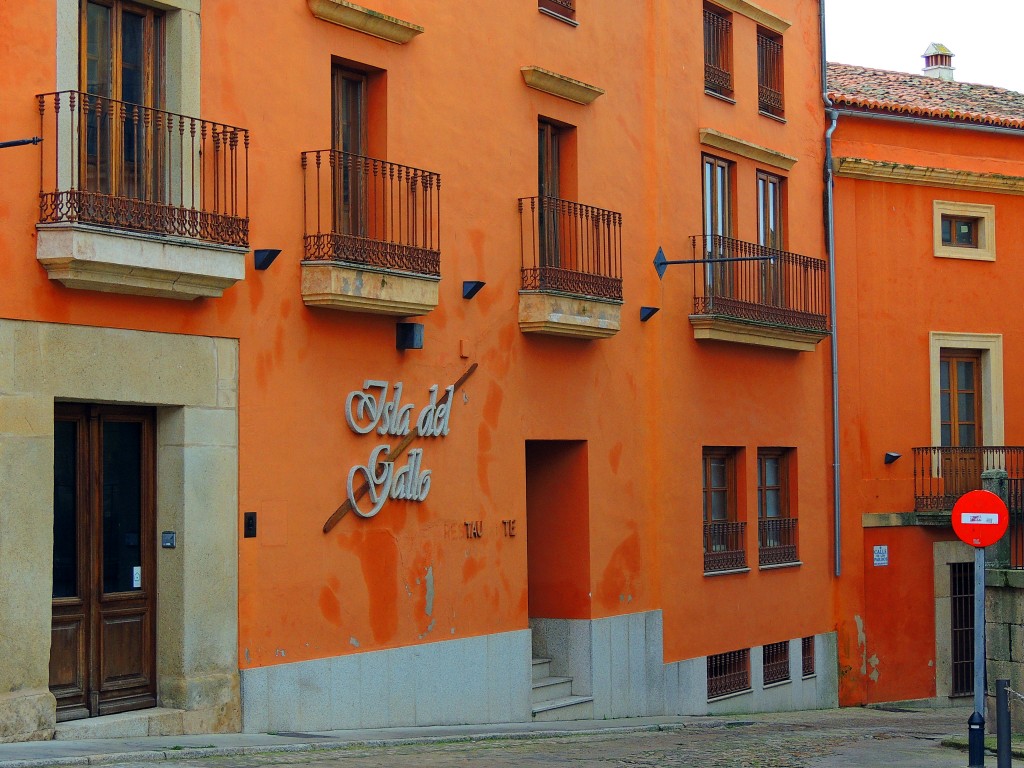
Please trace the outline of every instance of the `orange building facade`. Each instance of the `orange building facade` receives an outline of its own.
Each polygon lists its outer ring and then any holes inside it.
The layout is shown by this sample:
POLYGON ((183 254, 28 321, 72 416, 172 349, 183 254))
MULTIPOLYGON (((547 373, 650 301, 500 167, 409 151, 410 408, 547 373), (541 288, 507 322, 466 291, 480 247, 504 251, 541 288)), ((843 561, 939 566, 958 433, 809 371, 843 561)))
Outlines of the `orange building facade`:
POLYGON ((824 154, 819 4, 805 0, 622 3, 531 0, 494 4, 341 1, 49 0, 7 10, 0 74, 3 141, 40 136, 41 144, 3 148, 0 243, 8 270, 0 288, 0 448, 2 468, 0 740, 130 733, 294 730, 795 709, 836 705, 838 699, 831 471, 830 324, 822 206, 824 154))
MULTIPOLYGON (((840 581, 838 623, 841 701, 847 704, 920 699, 954 704, 973 693, 973 549, 957 540, 950 526, 950 510, 961 493, 982 487, 982 470, 1001 469, 1009 474, 1010 506, 1019 521, 1020 448, 1023 410, 1015 389, 1022 340, 1011 288, 1021 276, 1014 254, 1020 250, 1024 158, 1020 146, 1024 96, 1001 88, 953 82, 948 49, 933 45, 926 55, 925 76, 829 64, 829 96, 838 115, 833 147, 840 400, 844 574, 840 581)), ((990 659, 1000 635, 997 631, 989 640, 990 659)))

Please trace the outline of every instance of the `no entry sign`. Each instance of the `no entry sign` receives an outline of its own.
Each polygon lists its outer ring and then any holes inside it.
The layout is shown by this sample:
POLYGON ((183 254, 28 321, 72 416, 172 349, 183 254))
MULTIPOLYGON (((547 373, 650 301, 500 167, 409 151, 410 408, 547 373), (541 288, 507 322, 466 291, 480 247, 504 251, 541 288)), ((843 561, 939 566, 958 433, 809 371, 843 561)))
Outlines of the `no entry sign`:
POLYGON ((979 548, 993 545, 1004 535, 1008 526, 1008 509, 998 495, 986 490, 975 490, 962 495, 955 504, 952 511, 952 526, 958 537, 967 544, 979 548))

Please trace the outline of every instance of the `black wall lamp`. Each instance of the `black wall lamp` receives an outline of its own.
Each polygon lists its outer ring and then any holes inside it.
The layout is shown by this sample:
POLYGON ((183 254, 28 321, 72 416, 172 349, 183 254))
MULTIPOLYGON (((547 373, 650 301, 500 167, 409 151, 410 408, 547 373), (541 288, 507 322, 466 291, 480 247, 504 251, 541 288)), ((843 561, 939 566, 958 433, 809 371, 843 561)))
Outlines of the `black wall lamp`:
POLYGON ((281 252, 281 249, 258 249, 253 251, 254 259, 254 265, 256 270, 267 270, 281 252))
POLYGON ((408 322, 398 322, 396 325, 396 349, 402 351, 412 349, 423 349, 424 327, 422 323, 408 322))
POLYGON ((645 322, 655 315, 660 309, 660 307, 644 306, 640 306, 640 318, 641 322, 645 322))
POLYGON ((902 454, 894 452, 886 452, 884 456, 884 464, 887 465, 891 464, 901 458, 902 454))
POLYGON ((471 299, 487 284, 483 281, 473 280, 475 281, 463 281, 462 295, 464 299, 471 299))

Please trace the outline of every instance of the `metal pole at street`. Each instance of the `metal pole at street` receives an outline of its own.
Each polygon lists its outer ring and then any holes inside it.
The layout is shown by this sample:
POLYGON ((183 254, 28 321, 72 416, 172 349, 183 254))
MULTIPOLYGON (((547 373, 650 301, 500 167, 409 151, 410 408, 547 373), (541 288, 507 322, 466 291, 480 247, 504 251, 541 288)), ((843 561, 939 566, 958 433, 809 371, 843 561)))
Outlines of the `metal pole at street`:
POLYGON ((1011 722, 1009 704, 1009 679, 997 679, 996 684, 997 767, 998 768, 1011 768, 1011 722))
POLYGON ((985 723, 984 712, 985 690, 985 601, 984 597, 985 585, 985 560, 984 547, 977 546, 975 550, 974 600, 974 711, 968 721, 968 740, 969 768, 984 768, 984 745, 985 723))

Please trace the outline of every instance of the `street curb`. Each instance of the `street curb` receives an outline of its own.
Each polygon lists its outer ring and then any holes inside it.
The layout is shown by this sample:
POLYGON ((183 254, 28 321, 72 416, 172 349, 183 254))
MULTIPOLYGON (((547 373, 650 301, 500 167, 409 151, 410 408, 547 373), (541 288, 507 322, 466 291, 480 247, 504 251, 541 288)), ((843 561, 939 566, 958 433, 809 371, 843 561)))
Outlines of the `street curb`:
POLYGON ((51 766, 79 766, 102 765, 146 761, 167 761, 243 755, 319 751, 337 751, 360 748, 401 746, 423 744, 479 742, 502 740, 518 740, 586 735, 667 731, 691 727, 713 727, 723 723, 717 720, 697 725, 689 725, 681 723, 535 731, 493 732, 486 733, 411 737, 390 739, 328 740, 290 744, 278 744, 229 747, 203 747, 111 753, 91 755, 0 761, 0 768, 47 768, 51 766))
MULTIPOLYGON (((967 751, 969 746, 967 737, 962 737, 956 736, 944 739, 940 742, 942 746, 953 748, 963 751, 967 751)), ((1019 744, 1011 744, 1011 756, 1014 758, 1024 758, 1024 745, 1019 744)), ((995 755, 997 752, 994 742, 996 737, 990 736, 985 738, 985 749, 987 753, 995 755)))

